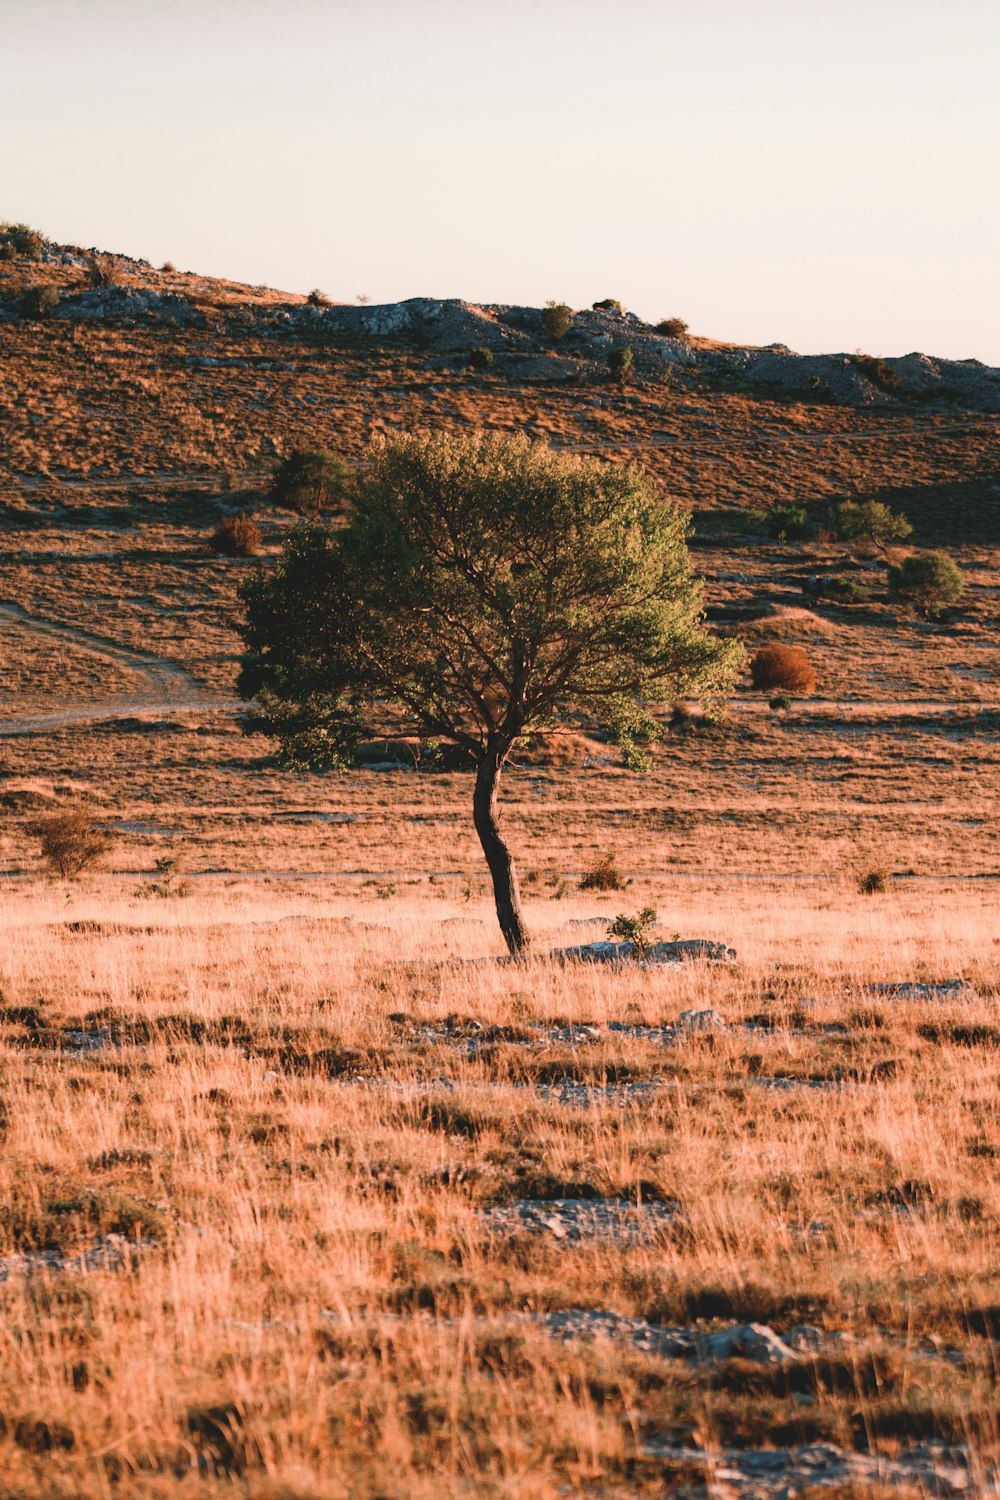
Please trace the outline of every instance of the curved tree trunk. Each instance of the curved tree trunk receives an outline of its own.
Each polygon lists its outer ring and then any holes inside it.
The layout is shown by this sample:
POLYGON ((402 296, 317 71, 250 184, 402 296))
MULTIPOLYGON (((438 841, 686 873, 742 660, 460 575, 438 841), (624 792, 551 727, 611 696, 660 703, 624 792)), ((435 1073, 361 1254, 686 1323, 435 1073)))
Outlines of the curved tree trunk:
POLYGON ((497 915, 502 933, 512 956, 521 956, 527 951, 530 941, 523 917, 517 872, 509 849, 501 833, 498 799, 499 782, 505 753, 488 748, 478 766, 474 796, 474 822, 492 878, 497 915))

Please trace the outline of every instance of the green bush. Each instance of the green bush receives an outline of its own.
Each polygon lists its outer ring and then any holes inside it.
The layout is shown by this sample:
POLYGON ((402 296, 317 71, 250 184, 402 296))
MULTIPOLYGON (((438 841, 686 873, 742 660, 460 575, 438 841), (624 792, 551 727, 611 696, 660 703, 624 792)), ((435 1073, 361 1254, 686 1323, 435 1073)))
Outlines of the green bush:
POLYGON ((929 614, 956 604, 964 592, 965 582, 959 569, 949 554, 939 551, 913 553, 897 566, 888 566, 889 591, 896 597, 910 603, 929 614))
POLYGON ((478 371, 486 371, 492 368, 494 364, 494 355, 492 350, 486 347, 480 347, 470 351, 468 362, 472 369, 478 371))
POLYGON ((610 937, 620 939, 632 945, 634 956, 639 963, 644 961, 654 941, 657 918, 657 911, 649 906, 640 910, 636 915, 618 914, 609 926, 608 931, 610 937))
POLYGON ((22 223, 14 224, 6 223, 0 226, 0 238, 6 244, 10 245, 17 256, 36 261, 40 260, 47 243, 46 237, 40 232, 22 223))
POLYGON ((595 302, 592 305, 593 310, 599 310, 615 312, 620 315, 624 312, 622 303, 617 298, 606 298, 595 302))
POLYGON ((871 596, 869 591, 853 579, 838 576, 828 580, 823 587, 823 597, 835 602, 849 605, 866 603, 870 601, 871 596))
POLYGON ((353 482, 353 472, 345 460, 329 450, 296 450, 278 466, 268 497, 275 505, 309 516, 315 516, 349 498, 353 482))
POLYGON ((655 332, 676 339, 682 339, 687 335, 689 324, 682 319, 677 317, 661 319, 655 326, 655 332))
POLYGON ((553 340, 558 340, 564 337, 573 325, 573 312, 567 304, 548 301, 540 314, 545 333, 553 340))
POLYGON ((748 513, 747 522, 750 529, 764 531, 771 539, 788 541, 799 540, 807 536, 811 529, 809 518, 806 509, 800 506, 775 505, 763 510, 753 510, 748 513))
POLYGON ((843 540, 852 542, 861 541, 871 542, 881 546, 891 541, 904 539, 912 533, 912 527, 905 516, 892 510, 882 502, 870 500, 861 502, 845 501, 832 507, 829 518, 831 529, 835 530, 843 540))
POLYGON ((634 353, 632 347, 627 344, 609 351, 607 358, 608 369, 611 376, 620 387, 624 386, 630 378, 634 363, 634 353))
POLYGON ((57 288, 50 284, 41 284, 28 287, 22 295, 20 303, 21 316, 28 319, 43 319, 49 316, 59 304, 59 294, 57 288))

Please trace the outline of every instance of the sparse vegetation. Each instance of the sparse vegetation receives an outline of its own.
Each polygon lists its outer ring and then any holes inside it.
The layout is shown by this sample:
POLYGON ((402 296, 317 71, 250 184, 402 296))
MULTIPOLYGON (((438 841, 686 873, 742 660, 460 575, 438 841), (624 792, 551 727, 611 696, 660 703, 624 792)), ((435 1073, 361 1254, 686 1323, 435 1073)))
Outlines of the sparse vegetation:
POLYGON ((624 891, 631 883, 630 879, 623 874, 619 868, 617 854, 614 849, 609 849, 597 858, 593 864, 581 877, 579 888, 584 891, 624 891))
POLYGON ((41 261, 47 242, 46 237, 40 232, 23 223, 0 223, 0 243, 10 247, 15 256, 33 261, 41 261))
POLYGON ((29 286, 23 293, 20 302, 20 312, 22 317, 31 320, 44 320, 59 306, 60 299, 58 289, 50 283, 29 286))
POLYGON ((816 674, 804 649, 797 646, 776 643, 763 646, 750 659, 750 673, 753 686, 757 691, 787 693, 799 696, 811 694, 816 687, 816 674))
POLYGON ((671 317, 660 320, 655 326, 655 331, 660 334, 675 339, 682 340, 686 337, 689 327, 688 323, 679 317, 671 317))
POLYGON ((315 449, 294 451, 277 467, 269 496, 274 504, 308 517, 316 517, 345 503, 350 496, 355 478, 353 469, 343 458, 327 450, 315 449))
POLYGON ((611 349, 608 353, 607 360, 608 370, 612 379, 622 388, 627 384, 631 377, 634 364, 634 352, 631 346, 626 345, 611 349))
POLYGON ((120 259, 114 255, 99 253, 95 253, 88 258, 86 276, 87 285, 95 289, 107 288, 122 285, 124 266, 120 259))
POLYGON ((888 888, 889 879, 887 873, 881 869, 871 869, 860 875, 857 883, 859 893, 868 896, 885 893, 888 888))
POLYGON ((262 538, 260 526, 252 516, 247 514, 232 514, 224 516, 210 538, 209 545, 212 550, 221 554, 237 557, 248 557, 256 555, 260 549, 262 538))
POLYGON ((850 358, 853 364, 863 371, 871 380, 887 391, 896 391, 900 385, 899 377, 883 357, 873 356, 858 349, 850 358))
POLYGON ((619 939, 632 945, 636 960, 641 963, 646 959, 648 952, 655 940, 657 920, 657 913, 654 908, 644 907, 636 915, 618 914, 609 927, 609 936, 619 939))
POLYGON ((843 540, 853 542, 870 542, 878 546, 884 546, 891 541, 904 539, 912 533, 912 527, 906 517, 881 502, 870 500, 860 502, 842 501, 831 509, 830 525, 843 540))
POLYGON ((754 509, 747 512, 746 525, 750 530, 763 532, 774 540, 787 541, 796 541, 806 538, 812 529, 808 513, 803 506, 782 504, 771 506, 765 509, 754 509))
POLYGON ((620 315, 624 312, 623 306, 620 300, 615 298, 606 298, 592 303, 593 310, 614 312, 620 315))
POLYGON ((319 288, 314 288, 309 292, 306 300, 309 306, 320 309, 328 308, 332 305, 330 300, 324 291, 319 288))
POLYGON ((542 310, 541 315, 543 328, 547 336, 552 340, 557 341, 563 338, 573 326, 573 311, 567 304, 549 301, 542 310))
POLYGON ((927 615, 936 614, 958 603, 965 591, 965 582, 960 569, 949 555, 941 551, 914 552, 897 565, 891 565, 888 569, 889 590, 893 596, 913 605, 927 615))
POLYGON ((74 879, 85 871, 99 864, 112 846, 113 841, 110 834, 96 823, 92 815, 84 809, 77 808, 53 813, 39 820, 34 828, 41 857, 52 873, 63 878, 74 879))

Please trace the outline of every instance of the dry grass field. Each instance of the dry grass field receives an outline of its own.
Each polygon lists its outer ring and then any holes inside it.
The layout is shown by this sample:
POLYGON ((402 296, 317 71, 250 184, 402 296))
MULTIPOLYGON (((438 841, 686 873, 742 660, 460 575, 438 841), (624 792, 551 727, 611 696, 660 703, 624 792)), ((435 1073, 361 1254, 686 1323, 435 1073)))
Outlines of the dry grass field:
POLYGON ((443 367, 420 350, 253 339, 227 321, 229 304, 277 294, 153 272, 206 304, 209 326, 196 330, 10 322, 0 327, 0 740, 0 1495, 15 1497, 245 1496, 249 1500, 394 1500, 399 1497, 990 1495, 999 1488, 1000 1218, 1000 843, 1000 481, 996 418, 938 408, 852 409, 707 388, 530 385, 443 367), (276 553, 292 522, 262 492, 275 455, 308 440, 358 460, 372 434, 420 425, 522 430, 568 448, 642 460, 694 512, 693 550, 713 627, 747 642, 802 645, 817 671, 816 694, 775 711, 744 683, 721 722, 677 714, 644 777, 626 772, 612 746, 582 735, 527 746, 505 778, 504 803, 539 955, 521 966, 498 961, 502 949, 472 824, 469 775, 414 769, 398 746, 371 746, 366 767, 319 777, 281 769, 268 742, 243 736, 234 699, 238 581, 276 553), (915 544, 948 547, 967 583, 962 606, 941 622, 917 617, 887 597, 883 556, 828 540, 771 542, 739 525, 748 508, 882 498, 911 517, 915 544), (662 937, 724 942, 736 958, 621 971, 551 958, 644 906, 656 908, 662 937), (83 805, 115 839, 102 868, 71 882, 46 879, 32 826, 44 812, 83 805), (221 558, 206 545, 222 513, 251 507, 264 531, 261 559, 221 558), (849 606, 804 595, 808 577, 831 572, 863 582, 871 598, 849 606), (580 876, 611 849, 629 885, 617 893, 580 892, 580 876), (886 891, 859 895, 859 875, 884 870, 886 891))

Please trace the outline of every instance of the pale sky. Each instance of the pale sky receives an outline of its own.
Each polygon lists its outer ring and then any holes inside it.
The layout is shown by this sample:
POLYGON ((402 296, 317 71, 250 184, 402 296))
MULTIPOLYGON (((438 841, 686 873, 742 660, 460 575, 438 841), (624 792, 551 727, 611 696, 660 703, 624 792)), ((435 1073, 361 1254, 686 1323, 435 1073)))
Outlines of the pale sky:
POLYGON ((396 0, 0 0, 0 58, 6 128, 0 182, 0 217, 32 222, 53 238, 175 263, 180 268, 303 292, 317 285, 337 300, 389 301, 417 295, 539 305, 551 297, 581 307, 613 295, 644 317, 683 316, 700 335, 814 351, 924 352, 1000 363, 1000 0, 396 0))

